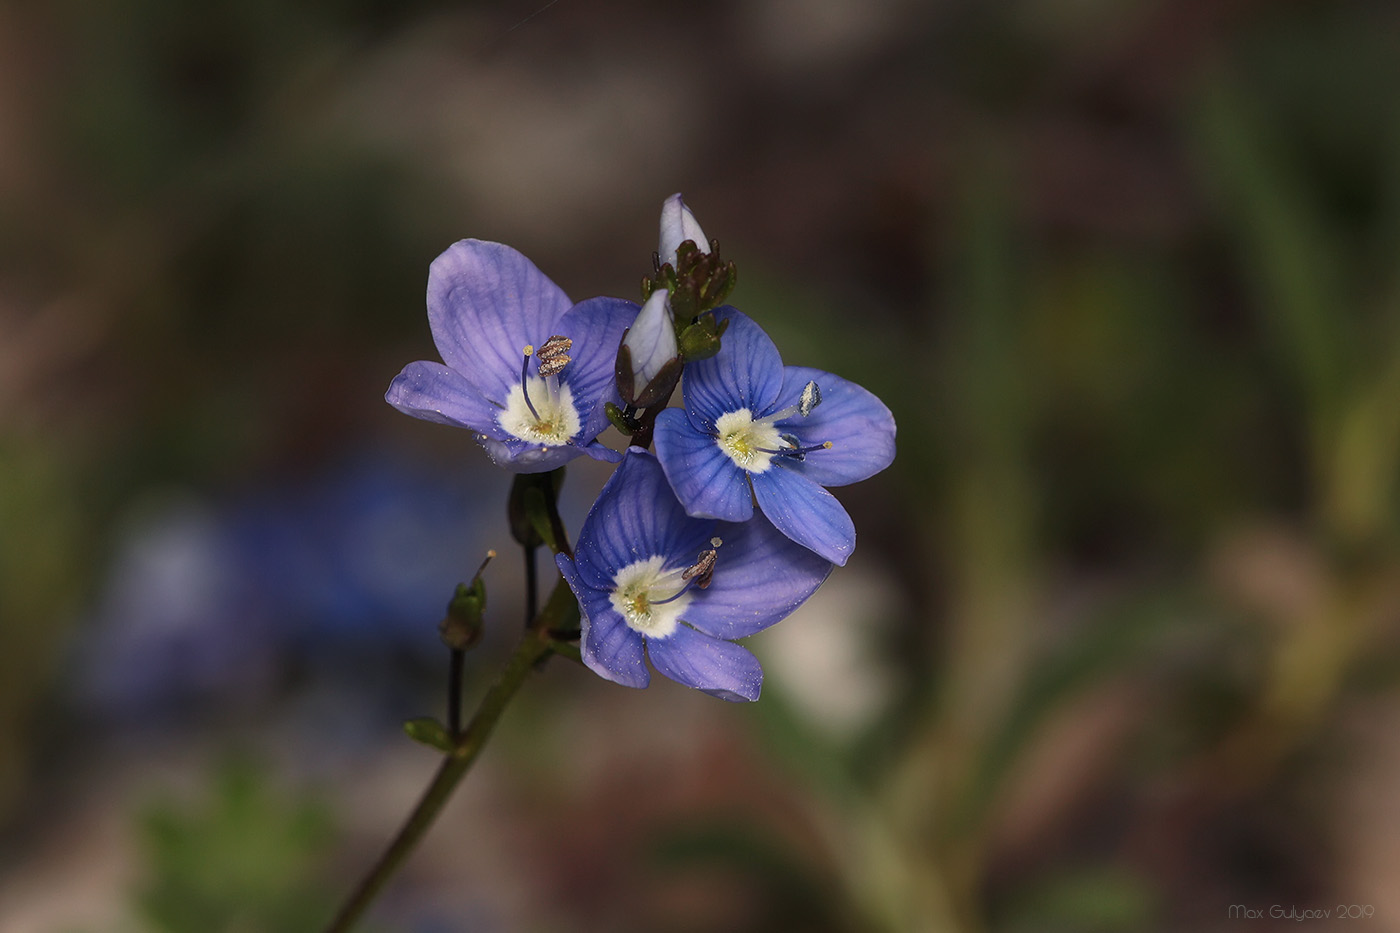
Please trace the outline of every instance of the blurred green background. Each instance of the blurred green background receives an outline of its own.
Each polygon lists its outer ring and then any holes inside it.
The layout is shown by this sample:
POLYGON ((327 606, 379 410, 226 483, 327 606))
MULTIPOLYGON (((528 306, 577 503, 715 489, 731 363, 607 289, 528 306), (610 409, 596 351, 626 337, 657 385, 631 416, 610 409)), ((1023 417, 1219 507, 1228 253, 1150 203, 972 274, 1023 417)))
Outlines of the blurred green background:
MULTIPOLYGON (((768 327, 787 360, 861 381, 896 412, 901 453, 891 471, 839 494, 861 529, 858 552, 799 614, 752 642, 769 673, 762 701, 736 708, 661 681, 635 694, 558 660, 529 686, 442 821, 371 918, 378 931, 1045 931, 1237 929, 1231 905, 1262 911, 1254 929, 1400 928, 1400 511, 1400 8, 1388 2, 1214 0, 798 0, 500 2, 63 0, 0 6, 0 929, 38 933, 300 931, 322 924, 427 784, 435 759, 399 732, 402 720, 441 711, 445 662, 434 628, 453 586, 492 548, 490 635, 468 664, 469 691, 488 679, 518 630, 521 572, 503 520, 507 484, 465 434, 398 416, 380 398, 402 364, 434 355, 422 307, 428 262, 468 235, 515 245, 572 295, 638 297, 663 198, 679 189, 740 271, 734 303, 768 327), (1332 912, 1300 927, 1288 910, 1332 912)), ((575 530, 605 471, 571 467, 565 513, 575 530)))

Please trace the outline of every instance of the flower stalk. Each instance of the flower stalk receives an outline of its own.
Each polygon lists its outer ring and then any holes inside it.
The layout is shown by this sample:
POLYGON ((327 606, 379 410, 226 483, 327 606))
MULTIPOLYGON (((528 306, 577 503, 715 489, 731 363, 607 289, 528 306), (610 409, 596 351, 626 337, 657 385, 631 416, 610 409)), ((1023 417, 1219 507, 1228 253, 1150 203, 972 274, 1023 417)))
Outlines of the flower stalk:
POLYGON ((460 585, 443 623, 442 634, 449 648, 448 725, 445 733, 435 730, 425 741, 447 753, 436 775, 394 839, 351 894, 325 932, 340 933, 350 930, 417 846, 481 752, 504 711, 530 674, 557 652, 576 658, 578 650, 566 642, 579 636, 579 609, 568 584, 560 578, 543 609, 536 612, 535 552, 542 543, 549 543, 553 551, 568 550, 567 536, 557 509, 557 494, 565 475, 562 467, 546 473, 517 473, 509 508, 513 531, 525 553, 527 577, 527 625, 522 639, 465 729, 459 728, 464 651, 479 637, 486 598, 481 566, 470 586, 460 585), (474 616, 470 642, 452 636, 459 634, 451 623, 467 616, 474 616))
POLYGON ((458 785, 470 770, 509 704, 533 670, 541 666, 558 648, 564 648, 550 632, 566 632, 577 623, 577 606, 567 585, 561 579, 543 609, 535 618, 465 729, 454 738, 451 748, 419 802, 388 847, 357 886, 324 933, 345 933, 353 928, 385 885, 398 871, 432 825, 458 785))

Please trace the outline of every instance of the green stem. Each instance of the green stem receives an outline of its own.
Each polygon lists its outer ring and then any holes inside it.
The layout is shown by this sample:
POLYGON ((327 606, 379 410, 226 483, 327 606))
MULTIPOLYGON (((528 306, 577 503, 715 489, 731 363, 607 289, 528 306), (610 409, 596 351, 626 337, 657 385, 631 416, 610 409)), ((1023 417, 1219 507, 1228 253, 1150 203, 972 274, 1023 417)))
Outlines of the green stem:
POLYGON ((525 623, 528 627, 535 617, 537 611, 538 589, 537 546, 527 545, 523 547, 525 563, 525 623))
POLYGON ((454 749, 443 762, 432 782, 396 837, 356 888, 324 933, 346 933, 356 923, 383 887, 412 853, 460 782, 473 765, 508 704, 533 670, 554 652, 556 643, 549 633, 553 629, 565 628, 576 618, 577 606, 566 583, 561 578, 544 609, 527 631, 465 730, 455 738, 454 749))
POLYGON ((455 739, 461 731, 463 671, 465 658, 465 650, 458 648, 451 648, 449 656, 448 699, 447 712, 447 727, 449 735, 455 739))

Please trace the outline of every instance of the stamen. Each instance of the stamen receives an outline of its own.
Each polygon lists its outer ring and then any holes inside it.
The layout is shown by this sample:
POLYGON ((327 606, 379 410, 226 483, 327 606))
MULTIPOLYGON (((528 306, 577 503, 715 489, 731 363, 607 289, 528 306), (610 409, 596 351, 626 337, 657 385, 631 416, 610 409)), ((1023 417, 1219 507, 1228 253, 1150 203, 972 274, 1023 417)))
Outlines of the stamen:
POLYGON ((683 580, 693 582, 695 586, 704 589, 710 585, 713 575, 717 559, 717 550, 712 548, 698 554, 696 563, 685 569, 681 576, 683 580))
POLYGON ((539 362, 538 372, 541 377, 549 377, 560 373, 571 360, 568 352, 572 346, 572 339, 559 335, 553 335, 541 346, 538 354, 539 362))
POLYGON ((798 461, 804 461, 806 454, 821 449, 831 449, 833 444, 829 441, 807 446, 801 446, 797 436, 790 434, 783 434, 780 438, 790 446, 778 449, 755 448, 757 451, 798 461))
POLYGON ((692 585, 702 589, 708 588, 712 580, 717 560, 717 550, 723 543, 721 538, 715 536, 710 539, 711 548, 698 554, 696 562, 680 572, 680 579, 685 583, 678 591, 666 599, 650 600, 653 605, 666 604, 679 598, 687 592, 692 585))
POLYGON ((785 419, 795 414, 799 414, 804 418, 810 415, 812 410, 821 403, 822 397, 819 387, 815 381, 809 381, 804 387, 800 395, 798 403, 766 416, 758 421, 771 424, 785 419))
POLYGON ((524 400, 528 408, 537 421, 541 420, 539 414, 529 396, 528 387, 528 365, 531 357, 534 353, 534 347, 531 345, 526 345, 523 349, 524 356, 522 364, 521 377, 521 387, 524 400))

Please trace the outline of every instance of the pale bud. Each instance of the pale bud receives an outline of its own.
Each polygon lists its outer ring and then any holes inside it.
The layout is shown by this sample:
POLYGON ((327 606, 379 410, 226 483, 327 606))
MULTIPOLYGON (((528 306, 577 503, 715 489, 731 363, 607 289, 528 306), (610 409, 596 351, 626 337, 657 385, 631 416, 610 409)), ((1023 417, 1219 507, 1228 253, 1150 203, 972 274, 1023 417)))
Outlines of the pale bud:
POLYGON ((639 392, 653 380, 665 364, 678 355, 678 348, 669 300, 668 292, 664 289, 658 289, 649 296, 623 341, 630 354, 636 387, 639 392))
POLYGON ((709 242, 694 215, 684 203, 680 193, 675 193, 663 203, 660 224, 660 237, 658 253, 661 263, 670 263, 674 267, 677 261, 677 248, 687 240, 693 241, 700 252, 709 253, 709 242))

